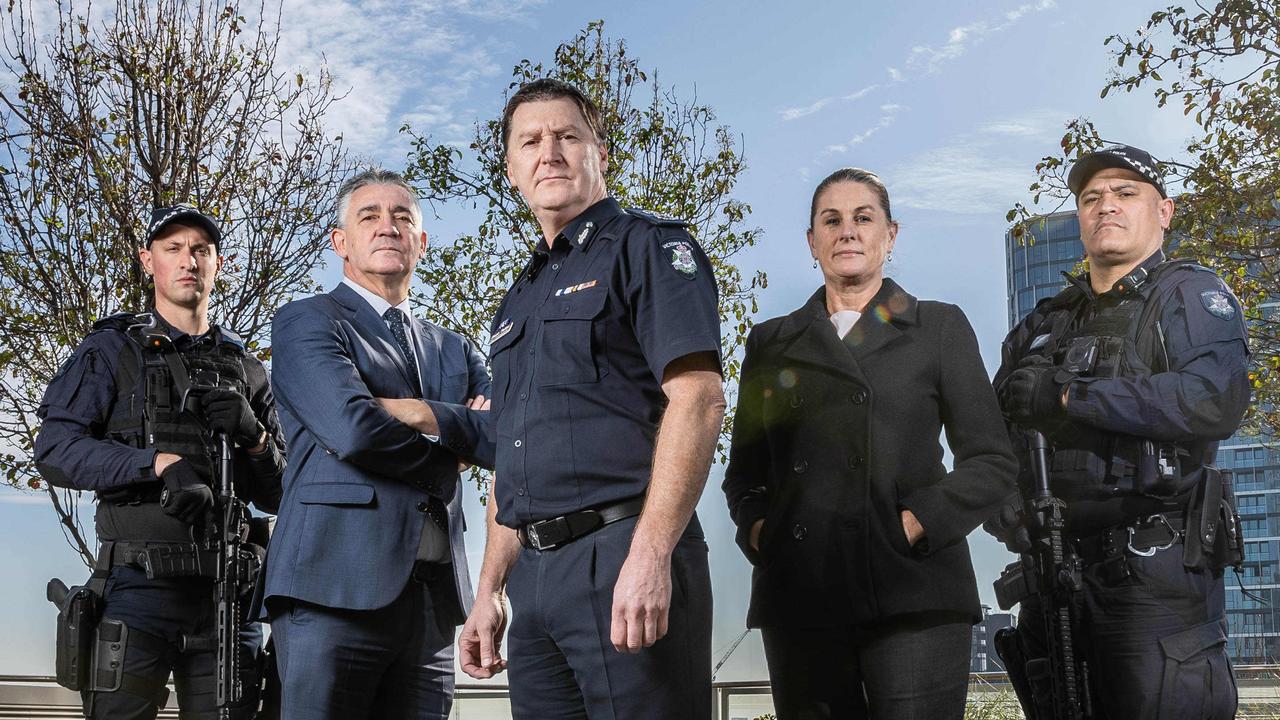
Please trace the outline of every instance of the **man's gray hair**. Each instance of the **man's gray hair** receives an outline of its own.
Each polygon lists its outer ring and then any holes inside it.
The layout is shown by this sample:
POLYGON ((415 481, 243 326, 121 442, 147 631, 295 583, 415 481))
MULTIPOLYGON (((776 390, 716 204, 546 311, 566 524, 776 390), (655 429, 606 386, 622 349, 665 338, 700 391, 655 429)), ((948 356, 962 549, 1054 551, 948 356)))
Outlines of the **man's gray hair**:
POLYGON ((396 172, 378 168, 369 168, 348 179, 340 186, 334 208, 333 227, 340 229, 344 228, 345 215, 348 209, 352 195, 361 188, 372 185, 390 185, 399 187, 405 190, 413 200, 413 208, 417 215, 420 224, 422 219, 422 214, 417 192, 413 187, 409 185, 402 175, 396 172))

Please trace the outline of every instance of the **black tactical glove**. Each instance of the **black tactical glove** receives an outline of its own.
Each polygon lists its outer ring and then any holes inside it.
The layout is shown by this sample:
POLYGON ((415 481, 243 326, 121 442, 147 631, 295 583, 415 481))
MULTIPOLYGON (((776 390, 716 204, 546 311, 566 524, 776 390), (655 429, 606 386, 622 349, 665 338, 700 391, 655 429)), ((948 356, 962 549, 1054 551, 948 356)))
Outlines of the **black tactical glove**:
POLYGON ((262 436, 263 429, 253 412, 247 399, 233 388, 220 388, 211 389, 202 396, 200 403, 207 423, 212 430, 227 434, 233 442, 242 447, 249 448, 256 447, 262 436))
POLYGON ((1019 367, 1006 379, 1000 390, 1000 404, 1007 418, 1018 425, 1043 429, 1056 423, 1065 413, 1061 403, 1062 385, 1059 381, 1060 368, 1047 363, 1034 363, 1019 367))
POLYGON ((992 516, 983 523, 983 529, 1006 546, 1009 551, 1019 554, 1031 550, 1031 542, 1025 516, 1020 505, 1014 502, 1002 506, 997 513, 992 516))
POLYGON ((214 502, 212 490, 205 480, 186 459, 180 459, 166 467, 160 476, 165 486, 161 499, 162 511, 188 524, 194 524, 201 519, 212 509, 214 502))

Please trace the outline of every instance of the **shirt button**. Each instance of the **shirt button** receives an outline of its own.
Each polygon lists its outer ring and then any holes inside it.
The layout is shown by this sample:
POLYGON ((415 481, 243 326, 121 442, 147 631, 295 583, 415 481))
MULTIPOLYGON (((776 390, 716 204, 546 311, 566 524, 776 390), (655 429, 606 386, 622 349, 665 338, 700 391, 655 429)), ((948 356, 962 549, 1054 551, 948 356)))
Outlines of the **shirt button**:
POLYGON ((807 469, 807 462, 803 460, 799 460, 793 465, 793 469, 795 473, 800 474, 804 473, 807 469))
POLYGON ((521 487, 517 489, 517 495, 522 496, 526 495, 526 491, 524 487, 521 487))
POLYGON ((522 440, 517 439, 513 442, 514 447, 518 448, 522 446, 522 440))
POLYGON ((428 511, 429 506, 426 501, 419 501, 416 506, 417 510, 424 513, 428 511))
POLYGON ((552 270, 558 270, 560 266, 558 263, 556 263, 552 265, 552 270))
POLYGON ((863 390, 859 390, 852 394, 851 399, 853 403, 858 405, 862 404, 866 401, 867 397, 867 393, 863 390))
POLYGON ((797 523, 792 527, 792 536, 797 541, 803 541, 807 536, 807 529, 804 525, 797 523))
POLYGON ((563 314, 568 314, 570 311, 570 306, 567 304, 563 306, 562 311, 563 314))
POLYGON ((527 397, 527 393, 523 392, 522 392, 519 397, 521 400, 525 400, 527 397))

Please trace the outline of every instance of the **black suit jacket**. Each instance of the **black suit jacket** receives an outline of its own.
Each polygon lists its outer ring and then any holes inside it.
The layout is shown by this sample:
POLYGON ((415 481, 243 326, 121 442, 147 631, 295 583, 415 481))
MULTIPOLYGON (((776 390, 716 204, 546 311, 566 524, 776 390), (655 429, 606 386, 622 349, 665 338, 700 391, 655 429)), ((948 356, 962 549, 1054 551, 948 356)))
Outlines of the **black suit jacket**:
POLYGON ((729 464, 723 486, 738 533, 738 543, 754 565, 749 625, 836 626, 871 623, 895 615, 938 612, 981 618, 975 579, 965 537, 1012 492, 1016 467, 1001 414, 966 316, 954 305, 918 300, 887 279, 842 343, 829 320, 823 287, 798 311, 757 325, 748 336, 729 464), (925 529, 926 539, 909 548, 900 522, 901 509, 911 509, 925 529), (750 526, 764 517, 758 554, 748 546, 750 526), (940 437, 944 427, 955 467, 946 471, 940 437))

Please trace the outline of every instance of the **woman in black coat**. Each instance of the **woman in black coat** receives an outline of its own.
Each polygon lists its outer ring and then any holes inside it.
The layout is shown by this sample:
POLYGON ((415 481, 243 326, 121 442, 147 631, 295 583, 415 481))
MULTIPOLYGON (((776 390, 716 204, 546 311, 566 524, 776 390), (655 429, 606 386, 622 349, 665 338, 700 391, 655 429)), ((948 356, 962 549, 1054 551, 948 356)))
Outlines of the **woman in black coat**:
POLYGON ((738 543, 754 567, 748 626, 761 627, 778 720, 798 718, 962 718, 967 686, 971 625, 981 618, 974 574, 965 537, 1011 494, 1017 464, 968 319, 955 305, 915 299, 882 272, 897 235, 885 187, 873 173, 844 168, 825 179, 814 192, 807 242, 825 283, 800 310, 755 326, 747 340, 730 459, 723 487, 737 528, 738 543), (944 428, 955 461, 947 471, 939 435, 944 428))

